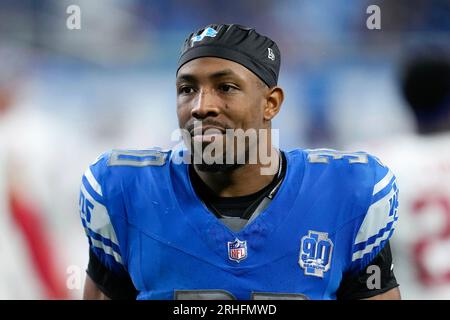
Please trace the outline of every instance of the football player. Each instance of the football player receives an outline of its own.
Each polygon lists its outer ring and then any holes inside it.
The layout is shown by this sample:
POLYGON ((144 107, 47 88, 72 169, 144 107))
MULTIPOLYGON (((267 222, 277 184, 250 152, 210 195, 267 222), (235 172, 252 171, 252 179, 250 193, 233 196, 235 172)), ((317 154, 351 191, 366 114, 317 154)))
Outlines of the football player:
POLYGON ((394 174, 376 158, 363 152, 348 153, 325 149, 284 151, 277 148, 271 130, 271 121, 280 110, 284 97, 283 90, 277 84, 280 65, 280 52, 275 42, 251 28, 235 25, 210 25, 189 35, 183 46, 176 75, 177 111, 179 126, 185 133, 185 148, 168 151, 157 150, 114 150, 101 155, 87 170, 82 179, 80 198, 80 216, 91 247, 84 296, 88 299, 381 299, 399 299, 400 293, 391 266, 392 259, 388 243, 397 223, 398 189, 394 174), (229 132, 256 130, 256 142, 248 136, 243 147, 228 143, 229 132), (215 147, 211 157, 204 156, 214 143, 215 147))
POLYGON ((18 94, 20 68, 17 61, 24 57, 20 51, 5 47, 0 48, 0 62, 8 61, 7 65, 1 63, 0 82, 0 252, 2 256, 2 262, 0 266, 0 299, 67 299, 69 295, 65 283, 64 275, 60 267, 60 263, 62 256, 56 248, 48 213, 43 201, 36 196, 36 180, 34 175, 36 167, 43 171, 42 166, 32 166, 30 162, 39 163, 42 158, 32 147, 38 144, 39 138, 31 139, 38 131, 17 124, 30 123, 38 120, 34 117, 22 118, 23 114, 15 100, 18 94))
POLYGON ((402 188, 402 204, 401 208, 402 224, 392 242, 392 249, 395 255, 394 263, 399 273, 399 281, 404 284, 402 291, 406 299, 450 299, 450 137, 450 62, 447 55, 436 50, 431 50, 425 54, 416 55, 408 60, 402 68, 400 83, 400 90, 415 119, 417 132, 379 141, 368 142, 364 144, 367 150, 381 157, 395 171, 402 188))

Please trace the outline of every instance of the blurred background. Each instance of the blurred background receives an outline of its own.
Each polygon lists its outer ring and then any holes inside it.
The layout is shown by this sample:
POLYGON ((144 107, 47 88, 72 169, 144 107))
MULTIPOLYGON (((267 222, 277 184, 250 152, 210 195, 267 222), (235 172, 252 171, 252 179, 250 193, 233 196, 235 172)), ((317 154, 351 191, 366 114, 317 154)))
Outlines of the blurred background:
MULTIPOLYGON (((428 140, 416 143, 420 127, 406 92, 422 92, 422 85, 427 85, 425 100, 439 106, 439 119, 448 116, 449 101, 448 78, 441 78, 442 90, 435 92, 433 82, 445 67, 434 68, 430 77, 416 82, 409 91, 405 90, 405 78, 414 58, 432 56, 440 61, 449 58, 450 40, 450 2, 446 0, 349 1, 339 0, 304 1, 300 0, 273 1, 193 0, 69 0, 0 0, 0 299, 80 299, 88 257, 88 245, 78 215, 78 190, 83 172, 98 155, 112 148, 174 147, 171 134, 177 127, 175 108, 175 70, 181 46, 187 34, 210 23, 236 23, 254 27, 277 42, 283 56, 279 85, 285 89, 285 102, 273 128, 280 128, 281 147, 285 149, 322 147, 367 150, 378 155, 397 172, 417 164, 412 174, 398 172, 398 177, 428 177, 430 169, 435 175, 427 190, 445 200, 406 203, 409 198, 406 192, 424 194, 416 187, 427 183, 405 179, 405 205, 402 209, 402 186, 400 182, 400 220, 393 246, 397 274, 403 297, 413 299, 450 299, 450 140, 444 137, 428 152, 428 140), (369 5, 379 5, 381 16, 381 30, 368 30, 366 23, 370 15, 366 11, 369 5), (81 15, 81 29, 70 30, 67 25, 69 5, 78 5, 81 15), (411 148, 393 155, 406 145, 411 148)), ((442 132, 450 129, 450 122, 440 126, 442 132)))

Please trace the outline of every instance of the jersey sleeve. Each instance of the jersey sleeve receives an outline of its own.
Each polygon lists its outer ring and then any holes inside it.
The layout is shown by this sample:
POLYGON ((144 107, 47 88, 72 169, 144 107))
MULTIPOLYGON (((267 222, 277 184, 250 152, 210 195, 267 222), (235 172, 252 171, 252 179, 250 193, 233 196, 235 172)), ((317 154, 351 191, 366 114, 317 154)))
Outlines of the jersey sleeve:
POLYGON ((379 295, 399 286, 396 279, 392 266, 392 257, 389 242, 387 241, 383 248, 378 254, 370 263, 370 265, 363 269, 358 273, 348 273, 344 275, 335 297, 339 300, 344 300, 365 299, 379 295), (367 284, 371 280, 373 272, 370 268, 373 266, 377 266, 380 270, 378 286, 369 287, 367 284))
POLYGON ((109 270, 119 275, 126 275, 124 258, 118 238, 117 234, 124 229, 119 218, 112 217, 108 202, 108 195, 105 187, 105 183, 107 179, 107 169, 108 154, 104 154, 97 159, 85 172, 82 178, 79 202, 79 211, 82 225, 88 239, 90 249, 95 255, 100 263, 109 270))
POLYGON ((367 209, 358 222, 352 246, 351 266, 350 270, 356 272, 360 271, 367 267, 383 248, 392 236, 396 227, 398 219, 398 189, 395 175, 389 168, 385 166, 375 157, 371 157, 372 166, 374 173, 374 179, 368 189, 370 193, 366 207, 367 209))

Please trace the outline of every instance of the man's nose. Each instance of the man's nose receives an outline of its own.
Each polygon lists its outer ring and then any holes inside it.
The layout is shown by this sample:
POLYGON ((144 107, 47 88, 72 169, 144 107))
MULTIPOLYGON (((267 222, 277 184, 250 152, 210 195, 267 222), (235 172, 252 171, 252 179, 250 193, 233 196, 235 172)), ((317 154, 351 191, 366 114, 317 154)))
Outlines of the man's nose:
POLYGON ((216 117, 219 113, 221 103, 220 99, 217 95, 213 90, 201 90, 194 103, 194 106, 191 111, 191 114, 193 118, 200 120, 210 117, 216 117))

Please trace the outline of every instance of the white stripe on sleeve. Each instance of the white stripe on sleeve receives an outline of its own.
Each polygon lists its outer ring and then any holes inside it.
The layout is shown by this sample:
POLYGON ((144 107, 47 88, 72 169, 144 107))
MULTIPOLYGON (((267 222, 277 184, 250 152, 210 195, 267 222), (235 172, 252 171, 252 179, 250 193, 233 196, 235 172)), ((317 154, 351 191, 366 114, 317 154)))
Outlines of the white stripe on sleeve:
POLYGON ((365 242, 371 237, 377 235, 380 230, 385 227, 389 223, 393 221, 396 214, 389 216, 391 209, 391 202, 390 200, 396 192, 393 187, 390 192, 385 196, 370 206, 361 226, 356 237, 355 241, 355 245, 360 243, 365 242))
POLYGON ((89 167, 84 174, 90 185, 96 193, 100 195, 101 196, 103 196, 101 187, 97 180, 95 178, 90 169, 89 167))
POLYGON ((394 229, 395 229, 396 222, 394 222, 393 227, 385 231, 381 237, 377 238, 377 239, 374 243, 367 246, 363 249, 353 253, 352 258, 352 262, 362 258, 365 254, 369 253, 376 247, 380 245, 382 241, 386 240, 389 236, 390 232, 394 229))
POLYGON ((89 223, 85 217, 88 228, 94 232, 100 235, 104 238, 109 240, 113 242, 114 244, 119 245, 119 243, 114 229, 107 211, 106 207, 94 200, 87 191, 82 184, 81 191, 87 200, 94 206, 91 210, 91 215, 89 223))
POLYGON ((390 170, 389 170, 383 179, 376 183, 373 189, 373 194, 371 195, 375 195, 376 194, 387 186, 393 177, 394 176, 392 171, 390 170))

